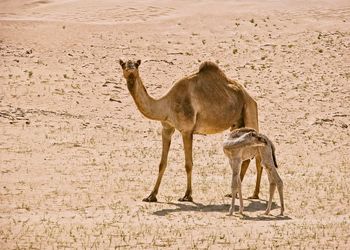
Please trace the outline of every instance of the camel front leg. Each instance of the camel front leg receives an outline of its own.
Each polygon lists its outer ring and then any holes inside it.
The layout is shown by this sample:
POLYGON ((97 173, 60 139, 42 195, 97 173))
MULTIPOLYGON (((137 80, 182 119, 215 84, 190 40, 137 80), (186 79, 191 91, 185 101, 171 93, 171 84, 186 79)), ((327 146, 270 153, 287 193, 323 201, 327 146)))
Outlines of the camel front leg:
POLYGON ((240 205, 239 207, 239 211, 242 215, 243 211, 243 201, 241 189, 241 183, 240 174, 239 176, 241 165, 241 161, 236 159, 230 159, 230 164, 232 171, 232 179, 231 184, 232 198, 231 205, 229 211, 229 215, 232 215, 235 209, 235 201, 237 193, 238 193, 240 205))
MULTIPOLYGON (((229 211, 229 212, 230 217, 233 213, 235 209, 235 203, 236 195, 236 191, 232 183, 231 189, 232 191, 231 190, 232 196, 231 205, 229 211)), ((233 184, 233 176, 232 178, 232 182, 233 184)))
POLYGON ((239 180, 240 185, 239 186, 238 194, 240 203, 239 213, 242 214, 243 214, 243 199, 242 194, 241 181, 239 180))
POLYGON ((193 201, 192 194, 192 168, 193 164, 192 157, 192 152, 193 134, 191 133, 182 133, 183 142, 184 146, 185 158, 185 166, 187 177, 187 187, 186 192, 183 198, 180 198, 179 201, 188 201, 192 202, 193 201))
POLYGON ((162 153, 161 160, 159 166, 159 170, 157 180, 153 190, 149 196, 143 199, 143 201, 148 202, 156 202, 157 200, 156 196, 158 193, 159 187, 164 173, 167 165, 167 162, 168 154, 171 142, 171 138, 173 134, 175 129, 171 127, 167 127, 163 125, 162 134, 162 153))
POLYGON ((260 186, 262 174, 263 169, 261 163, 261 158, 260 156, 256 156, 255 161, 256 159, 256 167, 257 173, 256 184, 254 192, 252 196, 248 197, 250 199, 259 199, 260 186))
MULTIPOLYGON (((243 161, 240 172, 240 178, 241 182, 243 181, 245 174, 250 163, 250 160, 246 160, 244 161, 243 161)), ((232 197, 232 191, 230 194, 226 194, 225 197, 232 197)), ((236 198, 238 198, 237 196, 236 194, 236 198)))

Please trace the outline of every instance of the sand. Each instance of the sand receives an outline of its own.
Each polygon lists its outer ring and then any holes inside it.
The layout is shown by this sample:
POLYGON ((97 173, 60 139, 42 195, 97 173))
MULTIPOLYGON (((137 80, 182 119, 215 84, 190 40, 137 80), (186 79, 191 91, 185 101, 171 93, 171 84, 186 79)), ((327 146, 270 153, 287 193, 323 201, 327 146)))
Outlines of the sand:
POLYGON ((0 7, 0 249, 29 248, 150 249, 162 248, 199 249, 331 248, 347 249, 350 237, 350 134, 350 52, 350 5, 348 1, 166 1, 63 1, 1 0, 0 7), (260 130, 275 142, 279 173, 285 184, 285 216, 279 218, 279 201, 276 193, 271 216, 263 216, 268 196, 268 180, 264 172, 259 200, 249 200, 255 185, 256 173, 254 163, 250 166, 243 182, 245 216, 227 216, 230 199, 223 196, 230 191, 231 170, 221 148, 225 133, 194 137, 193 203, 181 203, 176 200, 183 196, 186 186, 183 149, 179 132, 175 132, 169 156, 169 164, 158 195, 158 203, 145 203, 141 200, 151 192, 156 179, 161 150, 161 124, 142 117, 130 95, 117 59, 141 59, 140 74, 150 94, 160 98, 177 80, 198 70, 200 63, 207 60, 215 61, 227 76, 240 82, 258 102, 260 130))

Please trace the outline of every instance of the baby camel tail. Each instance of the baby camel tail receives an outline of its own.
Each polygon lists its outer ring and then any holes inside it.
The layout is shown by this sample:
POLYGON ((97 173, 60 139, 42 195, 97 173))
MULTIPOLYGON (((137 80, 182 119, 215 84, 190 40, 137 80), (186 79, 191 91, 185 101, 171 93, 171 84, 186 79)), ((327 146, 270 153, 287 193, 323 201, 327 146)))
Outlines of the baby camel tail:
POLYGON ((228 158, 232 169, 232 181, 231 185, 232 191, 232 200, 229 215, 233 214, 236 194, 238 193, 240 203, 239 212, 243 214, 243 202, 241 188, 241 181, 239 175, 241 168, 242 162, 247 159, 251 159, 260 155, 262 166, 265 168, 268 175, 268 179, 270 184, 269 197, 268 205, 265 214, 269 214, 271 209, 272 199, 277 185, 277 188, 280 196, 281 210, 280 215, 283 215, 284 211, 283 186, 283 182, 277 172, 277 164, 275 154, 275 148, 273 144, 265 135, 258 133, 253 129, 245 128, 241 128, 230 133, 228 137, 225 140, 223 146, 224 151, 228 158))
MULTIPOLYGON (((211 134, 218 133, 231 128, 231 130, 243 127, 250 127, 258 130, 258 117, 257 104, 242 86, 234 81, 227 78, 217 65, 211 62, 205 62, 200 65, 198 72, 183 78, 176 82, 166 94, 157 100, 149 96, 139 74, 139 68, 141 61, 130 61, 125 62, 121 60, 119 62, 123 71, 123 75, 126 80, 128 89, 135 102, 137 107, 144 116, 150 119, 160 121, 162 125, 162 151, 158 175, 155 186, 149 196, 142 200, 155 203, 161 181, 167 165, 167 159, 173 133, 177 129, 181 133, 183 141, 185 157, 185 166, 187 177, 187 186, 185 194, 179 201, 192 201, 192 143, 194 134, 211 134)), ((258 198, 262 168, 258 157, 256 162, 257 172, 257 180, 253 198, 258 198)), ((248 158, 243 164, 241 174, 242 179, 249 164, 248 158)))

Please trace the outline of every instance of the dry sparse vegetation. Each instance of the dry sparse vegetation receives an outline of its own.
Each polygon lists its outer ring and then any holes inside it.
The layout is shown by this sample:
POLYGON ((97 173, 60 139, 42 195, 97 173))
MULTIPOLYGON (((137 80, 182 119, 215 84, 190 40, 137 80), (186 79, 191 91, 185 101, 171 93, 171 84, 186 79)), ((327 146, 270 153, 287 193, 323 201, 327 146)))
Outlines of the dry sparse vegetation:
MULTIPOLYGON (((274 2, 251 2, 243 5, 234 1, 214 2, 188 3, 185 7, 176 1, 153 4, 149 1, 142 2, 136 7, 129 3, 120 4, 113 1, 13 1, 1 1, 0 40, 0 202, 0 245, 2 249, 35 248, 153 249, 157 248, 230 249, 309 248, 346 249, 349 244, 350 225, 349 92, 349 6, 345 0, 306 2, 301 6, 288 1, 282 6, 274 2), (279 206, 273 202, 270 216, 263 215, 268 197, 268 180, 263 173, 260 200, 244 200, 245 216, 226 216, 231 200, 223 196, 230 191, 231 170, 222 150, 223 134, 193 137, 193 203, 180 203, 176 199, 184 193, 186 178, 181 137, 177 131, 174 135, 167 168, 158 198, 159 202, 150 204, 141 201, 154 183, 161 147, 159 123, 142 118, 128 92, 117 61, 121 57, 143 59, 142 74, 151 95, 159 96, 186 72, 197 71, 199 61, 218 61, 225 74, 243 84, 259 103, 260 132, 268 134, 276 146, 280 168, 279 173, 284 182, 285 216, 278 218, 279 206)), ((251 164, 243 183, 243 198, 247 197, 255 184, 255 164, 251 164)))

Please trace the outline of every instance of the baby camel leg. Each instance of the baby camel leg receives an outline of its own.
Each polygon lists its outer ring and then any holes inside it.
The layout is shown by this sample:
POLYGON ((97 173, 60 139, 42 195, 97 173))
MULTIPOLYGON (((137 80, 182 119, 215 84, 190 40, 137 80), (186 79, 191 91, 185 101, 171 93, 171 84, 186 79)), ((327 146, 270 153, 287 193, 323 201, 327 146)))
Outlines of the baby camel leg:
POLYGON ((270 213, 272 202, 273 196, 276 188, 276 184, 273 177, 272 176, 271 170, 269 169, 267 170, 269 182, 270 183, 269 192, 269 199, 266 211, 265 212, 266 216, 267 215, 270 213))
POLYGON ((238 194, 240 203, 239 213, 242 214, 243 214, 243 202, 242 193, 241 186, 241 182, 240 178, 238 178, 239 184, 238 194))
POLYGON ((284 211, 284 205, 283 188, 283 182, 279 175, 278 174, 275 168, 273 174, 275 176, 277 187, 280 199, 281 208, 280 215, 283 215, 284 211))
POLYGON ((235 207, 235 202, 236 194, 238 193, 240 204, 239 212, 242 214, 243 212, 243 202, 241 188, 241 182, 240 175, 241 161, 238 159, 230 159, 230 163, 232 170, 232 183, 231 181, 232 197, 231 206, 229 210, 229 215, 232 215, 234 211, 235 207))
POLYGON ((283 188, 283 182, 277 172, 276 168, 275 167, 271 167, 267 168, 268 177, 270 184, 270 194, 267 208, 265 212, 266 215, 270 213, 272 202, 273 196, 277 185, 277 187, 280 199, 281 206, 281 210, 280 215, 283 215, 284 211, 284 207, 283 188))

